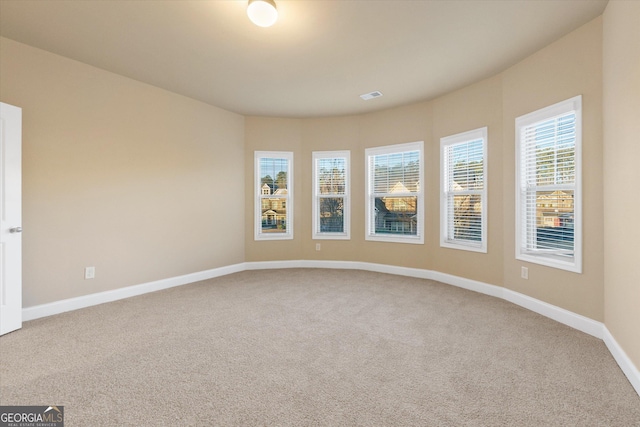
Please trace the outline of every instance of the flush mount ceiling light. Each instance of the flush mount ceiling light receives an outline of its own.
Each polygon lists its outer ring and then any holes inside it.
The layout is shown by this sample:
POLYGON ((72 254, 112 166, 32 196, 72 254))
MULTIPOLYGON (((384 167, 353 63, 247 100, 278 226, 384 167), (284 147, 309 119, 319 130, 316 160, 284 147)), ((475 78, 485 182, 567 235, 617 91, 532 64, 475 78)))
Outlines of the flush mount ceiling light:
POLYGON ((247 14, 250 20, 256 25, 263 27, 268 27, 274 24, 278 18, 278 14, 274 0, 249 0, 247 11, 247 14))

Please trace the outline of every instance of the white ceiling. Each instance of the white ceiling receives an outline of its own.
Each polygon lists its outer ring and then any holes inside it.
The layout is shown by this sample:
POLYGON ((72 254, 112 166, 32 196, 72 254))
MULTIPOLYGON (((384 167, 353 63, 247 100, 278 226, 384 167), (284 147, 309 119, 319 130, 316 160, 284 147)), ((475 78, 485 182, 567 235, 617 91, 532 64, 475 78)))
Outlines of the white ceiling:
POLYGON ((377 0, 315 0, 276 0, 280 17, 272 28, 259 28, 246 18, 246 0, 183 0, 169 1, 147 0, 102 1, 90 0, 0 0, 0 35, 245 115, 301 117, 328 116, 361 113, 433 98, 499 72, 602 13, 608 0, 377 0), (359 94, 380 90, 384 96, 367 101, 360 100, 359 94))

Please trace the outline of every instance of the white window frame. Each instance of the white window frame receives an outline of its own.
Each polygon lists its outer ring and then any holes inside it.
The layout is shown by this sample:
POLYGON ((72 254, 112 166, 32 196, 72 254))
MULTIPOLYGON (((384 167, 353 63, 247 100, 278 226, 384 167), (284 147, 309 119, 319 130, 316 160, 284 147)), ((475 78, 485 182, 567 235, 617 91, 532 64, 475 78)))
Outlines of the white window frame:
POLYGON ((312 239, 350 240, 350 151, 346 150, 344 151, 316 151, 312 152, 313 195, 312 208, 312 239), (321 195, 319 185, 319 159, 345 159, 345 188, 343 194, 329 195, 321 195), (328 197, 343 197, 343 232, 320 232, 320 199, 328 197))
POLYGON ((440 166, 441 176, 440 209, 441 216, 440 231, 440 247, 487 253, 487 220, 488 216, 487 205, 487 169, 487 148, 488 144, 487 135, 487 127, 481 128, 445 137, 440 139, 440 166), (466 144, 482 139, 483 175, 483 185, 481 190, 451 190, 448 152, 447 147, 466 144), (461 239, 456 239, 453 235, 453 219, 448 208, 449 202, 449 197, 454 195, 479 195, 481 199, 481 238, 479 242, 461 239))
POLYGON ((580 95, 522 116, 516 119, 516 259, 578 273, 582 273, 582 98, 580 95), (538 253, 534 250, 527 249, 527 236, 533 233, 527 233, 527 228, 536 227, 525 219, 526 209, 524 205, 526 188, 524 165, 524 143, 523 130, 544 121, 565 115, 571 112, 575 112, 575 171, 574 184, 558 184, 554 186, 546 185, 538 188, 544 188, 544 191, 550 191, 555 188, 574 191, 574 250, 572 258, 559 256, 548 251, 542 251, 538 253))
POLYGON ((294 183, 293 176, 293 152, 265 151, 256 151, 254 154, 254 240, 288 240, 293 239, 294 221, 293 209, 294 205, 294 194, 293 187, 294 183), (279 233, 264 233, 262 230, 262 199, 266 196, 262 194, 262 186, 260 174, 260 160, 264 158, 279 159, 287 159, 287 195, 281 198, 286 198, 286 231, 279 233))
POLYGON ((366 217, 365 224, 365 239, 371 241, 402 243, 420 244, 424 244, 424 215, 425 203, 424 190, 425 186, 424 179, 424 142, 421 141, 370 148, 365 150, 365 189, 365 213, 366 217), (375 199, 377 195, 373 192, 372 167, 372 158, 377 156, 402 153, 412 151, 419 151, 419 191, 415 192, 398 194, 398 196, 417 196, 416 227, 416 235, 389 234, 375 233, 375 199))

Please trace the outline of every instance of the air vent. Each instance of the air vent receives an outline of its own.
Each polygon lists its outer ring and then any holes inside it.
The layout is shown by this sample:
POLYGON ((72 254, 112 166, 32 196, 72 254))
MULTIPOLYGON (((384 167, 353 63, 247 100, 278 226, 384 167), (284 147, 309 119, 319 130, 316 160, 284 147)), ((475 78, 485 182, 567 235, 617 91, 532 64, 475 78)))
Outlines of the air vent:
POLYGON ((381 97, 383 94, 379 91, 374 91, 369 93, 361 95, 359 96, 364 100, 369 100, 374 98, 381 97))

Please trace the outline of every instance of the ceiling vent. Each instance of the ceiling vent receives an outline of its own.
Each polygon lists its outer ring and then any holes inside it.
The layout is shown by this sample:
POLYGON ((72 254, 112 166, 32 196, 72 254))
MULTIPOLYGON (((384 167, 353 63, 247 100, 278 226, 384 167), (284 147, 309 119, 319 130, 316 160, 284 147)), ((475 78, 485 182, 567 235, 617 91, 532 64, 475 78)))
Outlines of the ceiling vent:
POLYGON ((364 100, 368 100, 380 97, 383 95, 380 91, 374 91, 369 93, 361 95, 359 96, 364 100))

